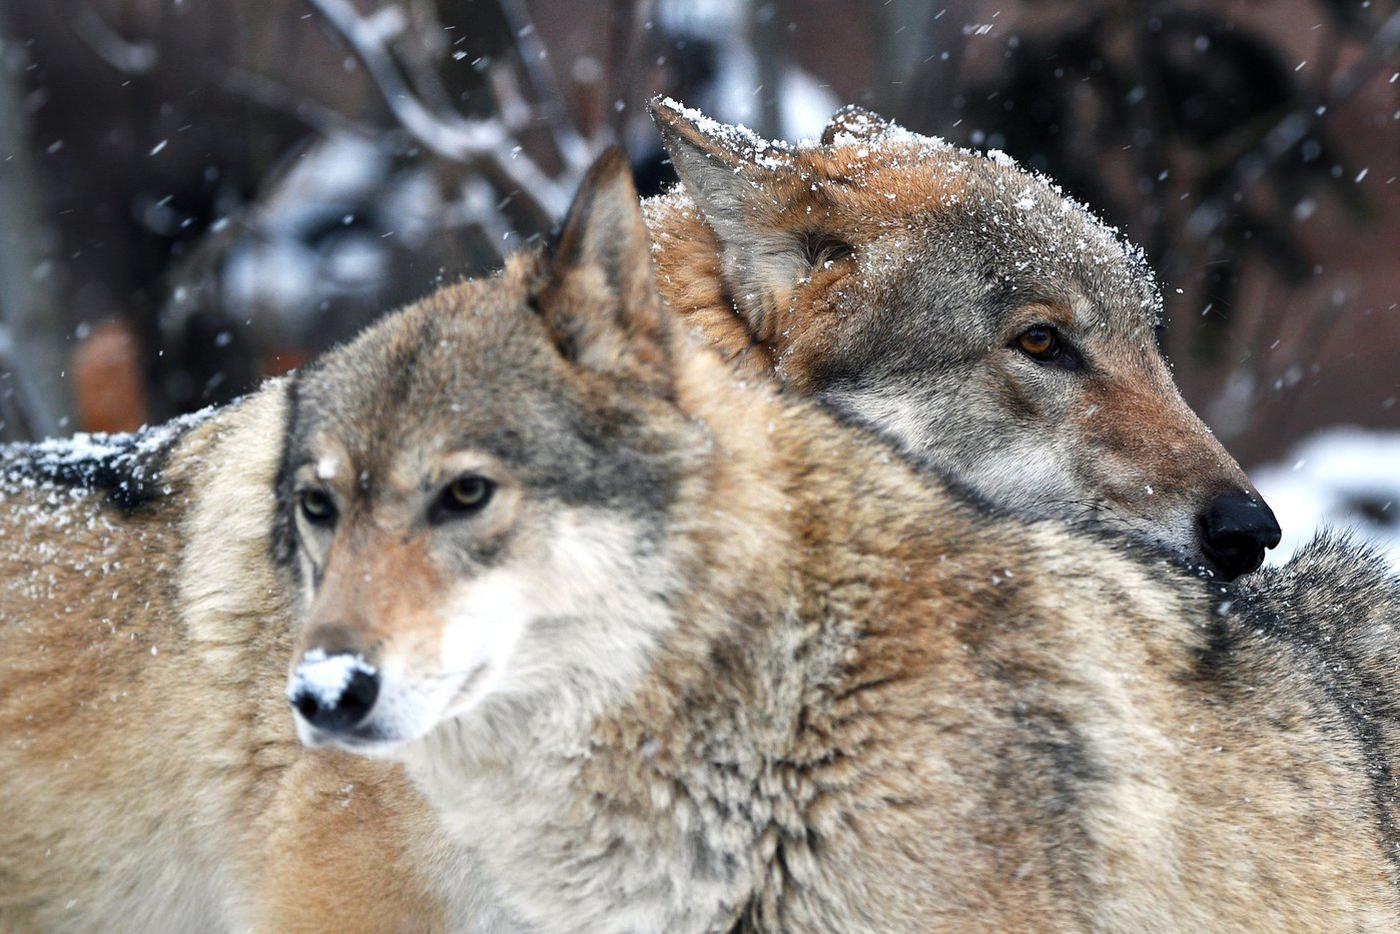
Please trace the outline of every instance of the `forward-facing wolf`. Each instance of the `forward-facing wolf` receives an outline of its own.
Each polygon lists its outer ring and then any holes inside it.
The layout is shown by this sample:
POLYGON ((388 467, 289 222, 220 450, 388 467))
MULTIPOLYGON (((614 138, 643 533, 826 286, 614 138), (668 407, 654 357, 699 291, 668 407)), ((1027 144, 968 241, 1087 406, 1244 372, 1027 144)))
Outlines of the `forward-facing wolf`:
POLYGON ((1274 516, 1242 471, 1180 397, 1154 338, 1162 301, 1142 255, 1059 190, 1000 155, 980 156, 913 134, 855 107, 838 112, 819 144, 789 148, 658 98, 651 107, 684 188, 647 205, 661 292, 672 308, 750 373, 772 377, 880 434, 914 458, 938 465, 995 503, 1040 515, 1093 517, 1159 542, 1229 579, 1255 568, 1280 536, 1274 516))
POLYGON ((991 515, 812 404, 760 380, 738 381, 718 355, 670 327, 651 284, 646 233, 624 161, 614 152, 593 169, 552 252, 515 257, 500 276, 447 289, 381 323, 304 371, 214 415, 133 439, 12 449, 4 458, 0 556, 0 928, 7 930, 408 930, 515 924, 543 931, 1392 928, 1400 921, 1393 781, 1396 747, 1394 580, 1367 561, 1334 566, 1326 549, 1221 601, 1214 585, 1153 566, 1128 545, 1049 522, 991 515), (1295 600, 1310 602, 1312 626, 1274 619, 1295 600), (308 746, 292 744, 283 683, 308 746), (1330 573, 1346 605, 1323 605, 1330 573))

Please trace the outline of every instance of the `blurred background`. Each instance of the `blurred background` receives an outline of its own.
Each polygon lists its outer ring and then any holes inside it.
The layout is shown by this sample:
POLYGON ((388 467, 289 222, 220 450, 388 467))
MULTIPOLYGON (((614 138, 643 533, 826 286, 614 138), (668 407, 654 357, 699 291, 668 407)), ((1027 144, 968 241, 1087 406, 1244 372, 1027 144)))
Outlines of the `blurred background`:
POLYGON ((1162 339, 1186 398, 1256 478, 1294 541, 1322 520, 1356 523, 1400 557, 1400 17, 1391 0, 1008 2, 883 0, 0 0, 0 438, 12 440, 83 431, 120 431, 229 399, 347 337, 377 315, 459 277, 484 272, 550 229, 592 156, 611 141, 625 144, 645 194, 672 181, 643 105, 657 91, 774 137, 815 137, 840 103, 859 102, 918 130, 979 149, 998 148, 1053 178, 1144 247, 1161 278, 1169 317, 1162 339))

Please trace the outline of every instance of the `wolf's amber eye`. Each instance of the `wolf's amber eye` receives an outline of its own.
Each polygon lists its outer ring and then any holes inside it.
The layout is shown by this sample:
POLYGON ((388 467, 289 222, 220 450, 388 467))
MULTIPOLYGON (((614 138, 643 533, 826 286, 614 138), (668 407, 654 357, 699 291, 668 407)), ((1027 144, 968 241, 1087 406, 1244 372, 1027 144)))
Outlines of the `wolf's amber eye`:
POLYGON ((487 478, 474 474, 465 474, 452 481, 443 492, 440 501, 440 507, 444 513, 458 515, 477 511, 486 505, 494 490, 494 483, 487 478))
POLYGON ((313 524, 327 524, 334 520, 336 513, 335 507, 329 496, 320 490, 308 489, 299 494, 299 506, 304 517, 313 524))
POLYGON ((1075 346, 1062 338, 1054 327, 1044 324, 1030 326, 1007 345, 1011 348, 1018 350, 1037 362, 1046 366, 1068 371, 1080 371, 1086 368, 1085 358, 1075 346))
POLYGON ((1056 333, 1052 328, 1042 325, 1036 325, 1023 332, 1017 339, 1017 344, 1022 351, 1034 358, 1041 360, 1048 360, 1058 355, 1060 342, 1056 333))

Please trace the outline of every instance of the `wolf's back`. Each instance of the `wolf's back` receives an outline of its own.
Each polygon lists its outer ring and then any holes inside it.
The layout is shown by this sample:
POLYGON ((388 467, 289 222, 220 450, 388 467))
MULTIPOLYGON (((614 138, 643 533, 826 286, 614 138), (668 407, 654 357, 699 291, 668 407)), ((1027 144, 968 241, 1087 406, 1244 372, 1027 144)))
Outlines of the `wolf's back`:
POLYGON ((1400 841, 1400 576, 1377 550, 1344 533, 1324 530, 1281 566, 1266 568, 1242 579, 1232 588, 1232 611, 1277 642, 1290 645, 1319 692, 1327 694, 1362 748, 1373 789, 1376 817, 1383 841, 1400 841))
POLYGON ((269 611, 267 578, 256 576, 271 537, 263 518, 254 518, 258 544, 238 541, 239 526, 227 517, 210 519, 211 509, 257 517, 273 499, 270 478, 252 476, 247 463, 276 460, 278 418, 262 397, 129 436, 83 436, 70 441, 11 446, 0 452, 0 745, 0 930, 187 930, 217 928, 225 894, 219 890, 240 827, 235 814, 248 790, 261 702, 276 706, 278 661, 244 624, 250 618, 285 630, 285 621, 269 611), (243 621, 198 595, 222 582, 241 600, 243 621), (269 698, 250 697, 249 683, 270 684, 269 698))

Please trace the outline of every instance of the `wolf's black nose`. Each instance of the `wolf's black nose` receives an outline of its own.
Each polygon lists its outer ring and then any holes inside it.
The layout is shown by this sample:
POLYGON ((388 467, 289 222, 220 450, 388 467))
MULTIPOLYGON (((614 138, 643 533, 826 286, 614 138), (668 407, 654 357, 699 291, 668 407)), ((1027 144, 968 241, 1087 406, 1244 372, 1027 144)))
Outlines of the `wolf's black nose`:
POLYGON ((344 732, 362 723, 368 716, 376 701, 380 686, 379 672, 356 655, 326 655, 313 650, 306 655, 294 674, 289 696, 292 705, 308 723, 325 732, 344 732))
POLYGON ((1271 509, 1263 501, 1242 491, 1232 491, 1219 495, 1200 518, 1203 553, 1223 578, 1230 580, 1256 569, 1262 564, 1265 550, 1276 546, 1281 538, 1281 529, 1271 509))

